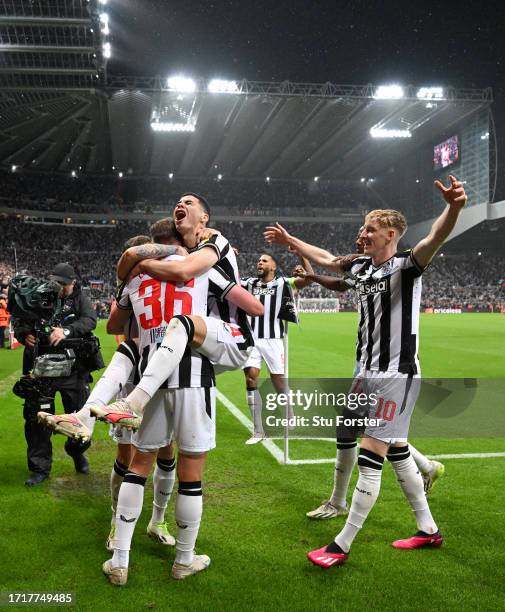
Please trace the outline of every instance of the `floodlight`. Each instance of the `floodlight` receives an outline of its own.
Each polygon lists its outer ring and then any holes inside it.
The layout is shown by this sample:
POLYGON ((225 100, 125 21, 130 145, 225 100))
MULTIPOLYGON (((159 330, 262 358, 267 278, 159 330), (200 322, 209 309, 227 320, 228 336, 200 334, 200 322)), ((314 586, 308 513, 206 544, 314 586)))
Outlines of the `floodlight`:
POLYGON ((171 90, 183 93, 193 93, 196 89, 196 84, 194 80, 190 78, 179 75, 167 78, 167 87, 171 90))
POLYGON ((101 30, 103 34, 107 35, 110 33, 109 26, 109 17, 107 13, 101 13, 99 18, 103 26, 101 30))
POLYGON ((423 87, 418 90, 416 95, 418 99, 431 100, 440 100, 444 98, 444 91, 442 87, 423 87))
POLYGON ((191 123, 162 122, 151 122, 151 128, 156 132, 195 132, 195 125, 191 123))
POLYGON ((123 172, 119 172, 118 175, 119 178, 123 178, 123 172))
POLYGON ((212 93, 236 93, 239 91, 237 82, 219 79, 214 79, 209 82, 208 87, 208 91, 212 93))
POLYGON ((392 129, 378 128, 374 127, 370 129, 370 135, 374 138, 410 138, 413 134, 407 129, 392 129))
POLYGON ((217 176, 217 180, 220 181, 222 178, 222 174, 218 174, 217 176))
POLYGON ((11 167, 11 171, 14 172, 17 170, 17 165, 12 165, 11 167))
POLYGON ((403 87, 397 84, 391 84, 385 85, 378 86, 373 97, 377 99, 398 99, 403 98, 404 94, 403 87))
POLYGON ((364 183, 366 179, 365 177, 361 177, 360 182, 363 183, 364 183))
POLYGON ((99 0, 99 3, 103 5, 106 5, 107 4, 107 0, 99 0))
POLYGON ((318 182, 319 180, 319 176, 315 176, 313 180, 315 181, 313 182, 318 182))
POLYGON ((270 178, 268 175, 266 178, 266 182, 270 182, 270 178))
POLYGON ((111 51, 110 42, 105 42, 107 43, 104 43, 102 48, 103 50, 103 56, 107 58, 108 59, 111 55, 111 51))
POLYGON ((171 171, 168 175, 168 177, 171 181, 173 179, 174 175, 171 171))
POLYGON ((71 173, 72 178, 75 178, 77 175, 75 170, 72 170, 71 173))
POLYGON ((482 139, 480 140, 489 140, 489 132, 485 132, 487 133, 483 133, 480 138, 482 139))

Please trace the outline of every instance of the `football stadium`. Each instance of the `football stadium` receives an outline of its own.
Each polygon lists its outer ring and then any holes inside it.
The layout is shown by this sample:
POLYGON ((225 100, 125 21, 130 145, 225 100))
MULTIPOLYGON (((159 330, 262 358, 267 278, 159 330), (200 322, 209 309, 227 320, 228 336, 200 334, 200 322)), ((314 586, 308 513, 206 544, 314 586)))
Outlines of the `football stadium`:
MULTIPOLYGON (((310 62, 281 52, 300 20, 320 24, 333 3, 322 2, 319 15, 280 5, 286 36, 269 48, 271 22, 282 18, 271 8, 200 3, 103 0, 0 0, 0 377, 1 505, 0 605, 8 607, 62 606, 79 610, 307 609, 494 610, 503 609, 503 474, 505 458, 505 207, 502 163, 503 87, 495 94, 494 81, 390 78, 361 85, 310 77, 310 62), (254 40, 265 26, 265 49, 235 48, 233 35, 254 40), (226 51, 238 70, 210 69, 228 35, 226 51), (188 61, 153 63, 165 33, 167 48, 188 61), (183 32, 192 23, 203 54, 199 65, 183 32), (226 12, 221 43, 205 35, 226 12), (259 68, 270 56, 284 72, 259 68), (236 75, 248 56, 257 69, 236 75)), ((433 16, 425 6, 418 23, 433 16)), ((373 31, 373 12, 363 19, 373 31)))

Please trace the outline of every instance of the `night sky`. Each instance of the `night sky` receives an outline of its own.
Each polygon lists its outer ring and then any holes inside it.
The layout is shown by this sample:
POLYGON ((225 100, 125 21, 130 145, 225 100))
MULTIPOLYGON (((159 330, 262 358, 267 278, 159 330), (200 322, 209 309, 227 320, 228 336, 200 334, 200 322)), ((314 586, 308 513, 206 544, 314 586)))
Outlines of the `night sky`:
MULTIPOLYGON (((431 2, 398 0, 333 2, 325 0, 288 1, 242 0, 108 0, 113 55, 108 71, 115 74, 163 75, 181 72, 194 77, 307 82, 326 82, 356 84, 396 82, 418 86, 492 87, 495 100, 493 108, 499 139, 499 158, 504 159, 505 151, 505 0, 431 2)), ((505 180, 501 177, 496 199, 505 198, 505 180)))

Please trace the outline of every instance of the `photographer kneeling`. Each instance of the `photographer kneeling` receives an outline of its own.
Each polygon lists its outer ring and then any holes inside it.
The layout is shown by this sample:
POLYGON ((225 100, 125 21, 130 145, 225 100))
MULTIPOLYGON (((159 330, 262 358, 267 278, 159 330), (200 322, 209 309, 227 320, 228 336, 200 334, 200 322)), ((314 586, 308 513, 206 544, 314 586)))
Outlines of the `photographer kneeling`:
MULTIPOLYGON (((65 413, 71 413, 80 409, 90 394, 89 384, 92 380, 90 372, 103 366, 98 340, 90 333, 96 326, 96 314, 89 299, 77 284, 75 271, 67 262, 56 265, 45 286, 27 277, 11 284, 12 301, 19 307, 13 311, 14 332, 16 337, 25 347, 23 357, 23 377, 13 390, 24 399, 25 436, 27 444, 28 469, 32 472, 25 484, 32 487, 48 478, 52 462, 51 432, 37 422, 37 412, 41 410, 54 413, 54 399, 56 392, 60 392, 65 413), (28 279, 36 289, 28 290, 28 284, 22 285, 28 279)), ((85 474, 89 473, 89 464, 84 454, 91 444, 68 439, 65 444, 65 450, 73 459, 76 471, 85 474)))

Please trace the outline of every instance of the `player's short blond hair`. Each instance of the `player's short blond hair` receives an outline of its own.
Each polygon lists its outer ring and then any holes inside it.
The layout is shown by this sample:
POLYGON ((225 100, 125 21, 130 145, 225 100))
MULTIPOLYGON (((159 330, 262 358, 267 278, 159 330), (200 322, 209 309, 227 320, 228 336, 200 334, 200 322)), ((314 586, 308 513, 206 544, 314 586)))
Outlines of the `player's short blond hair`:
POLYGON ((399 211, 392 209, 375 209, 368 213, 365 218, 365 223, 375 221, 383 228, 387 229, 391 228, 397 230, 400 239, 404 235, 407 229, 407 222, 405 216, 399 211))

